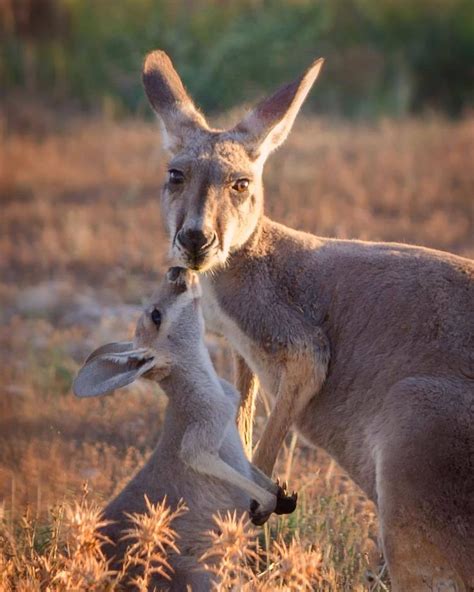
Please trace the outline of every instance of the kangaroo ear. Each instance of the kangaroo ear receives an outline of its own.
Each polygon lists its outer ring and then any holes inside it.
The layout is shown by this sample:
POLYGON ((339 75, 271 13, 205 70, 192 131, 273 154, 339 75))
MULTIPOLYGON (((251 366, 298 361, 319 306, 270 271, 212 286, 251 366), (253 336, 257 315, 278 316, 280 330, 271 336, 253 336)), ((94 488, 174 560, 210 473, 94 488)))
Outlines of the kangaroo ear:
POLYGON ((190 139, 194 132, 198 129, 208 130, 209 128, 203 115, 199 113, 193 102, 187 93, 180 78, 166 53, 159 49, 148 54, 144 63, 142 77, 144 88, 151 105, 160 118, 163 134, 165 148, 174 153, 178 152, 190 139))
POLYGON ((98 348, 91 353, 88 357, 84 363, 84 365, 90 362, 94 358, 100 355, 105 354, 114 354, 128 352, 133 350, 134 346, 133 342, 129 341, 125 341, 121 342, 114 342, 106 344, 98 348))
POLYGON ((155 367, 156 360, 152 352, 146 349, 135 349, 132 342, 119 342, 105 345, 97 349, 89 356, 73 382, 73 391, 77 397, 92 397, 104 395, 129 384, 155 367))
POLYGON ((252 157, 256 159, 261 158, 266 159, 270 153, 284 142, 304 101, 317 77, 323 64, 324 59, 317 59, 301 77, 277 90, 274 94, 260 102, 231 132, 245 145, 252 157))

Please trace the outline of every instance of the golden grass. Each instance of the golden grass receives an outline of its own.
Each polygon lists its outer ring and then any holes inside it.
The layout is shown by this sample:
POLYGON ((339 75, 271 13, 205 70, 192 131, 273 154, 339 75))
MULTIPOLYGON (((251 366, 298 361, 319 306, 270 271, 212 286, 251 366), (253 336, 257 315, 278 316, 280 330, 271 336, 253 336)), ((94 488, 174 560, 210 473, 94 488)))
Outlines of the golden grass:
MULTIPOLYGON (((0 501, 2 505, 0 589, 28 590, 65 588, 68 578, 97 577, 97 589, 120 588, 120 576, 110 573, 100 554, 85 553, 82 565, 73 565, 62 535, 71 519, 64 508, 83 509, 93 521, 99 519, 92 512, 123 486, 155 445, 165 404, 156 386, 144 383, 101 400, 75 400, 70 391, 71 380, 85 354, 108 338, 123 339, 131 334, 133 317, 68 318, 85 300, 101 303, 102 310, 125 303, 140 303, 151 291, 166 263, 166 240, 160 221, 158 203, 159 185, 166 165, 155 125, 140 121, 112 122, 78 118, 57 129, 28 135, 8 130, 0 119, 0 350, 3 364, 0 376, 0 501), (82 482, 88 481, 90 502, 82 500, 82 482), (44 292, 30 291, 39 283, 44 292)), ((376 125, 346 124, 302 118, 286 147, 272 157, 265 172, 268 214, 289 225, 329 236, 414 242, 474 257, 474 121, 473 117, 455 123, 438 119, 381 122, 376 125)), ((281 454, 276 472, 301 494, 296 514, 277 519, 245 538, 243 524, 229 516, 215 547, 232 556, 222 564, 231 566, 222 577, 238 579, 243 590, 298 590, 310 587, 325 590, 383 590, 386 583, 377 581, 376 519, 372 505, 323 452, 311 450, 299 442, 294 452, 290 439, 281 454), (247 553, 232 557, 233 541, 249 541, 247 553), (374 573, 371 585, 363 579, 367 568, 374 573)), ((212 340, 212 354, 219 372, 228 378, 231 373, 230 353, 224 344, 212 340)), ((264 423, 265 409, 262 405, 257 423, 257 433, 264 423)), ((75 579, 76 589, 89 589, 75 579)))
MULTIPOLYGON (((172 511, 166 504, 166 500, 155 505, 146 500, 147 511, 142 514, 130 514, 131 525, 122 538, 129 541, 120 568, 113 568, 105 558, 102 549, 102 542, 109 542, 99 531, 107 523, 102 520, 100 507, 88 501, 86 487, 80 499, 51 509, 49 522, 44 526, 33 518, 28 509, 14 525, 7 521, 5 515, 0 515, 0 589, 6 592, 40 590, 55 592, 66 592, 80 590, 96 592, 131 589, 143 592, 154 588, 154 574, 170 580, 173 572, 167 558, 169 553, 179 553, 179 538, 173 528, 173 521, 187 509, 182 503, 172 511)), ((230 513, 215 517, 215 529, 202 534, 209 539, 210 550, 201 557, 202 569, 211 572, 215 577, 212 588, 216 590, 242 590, 259 592, 282 591, 312 591, 363 590, 362 586, 336 570, 332 545, 326 539, 316 544, 283 523, 277 536, 269 538, 267 547, 262 548, 246 517, 230 513)))
POLYGON ((0 574, 0 589, 7 592, 17 590, 48 590, 60 592, 69 592, 73 590, 101 591, 123 589, 149 590, 155 573, 170 579, 172 569, 167 560, 168 552, 179 552, 175 542, 177 536, 172 527, 173 520, 186 510, 182 503, 173 511, 166 506, 166 500, 156 506, 146 500, 147 511, 143 514, 129 514, 131 527, 124 533, 123 540, 131 539, 127 547, 122 566, 118 569, 111 568, 102 551, 102 544, 109 541, 99 530, 108 524, 101 517, 101 508, 87 501, 87 487, 80 500, 54 508, 46 531, 32 518, 27 510, 14 528, 6 522, 4 516, 0 516, 0 567, 4 568, 0 574))

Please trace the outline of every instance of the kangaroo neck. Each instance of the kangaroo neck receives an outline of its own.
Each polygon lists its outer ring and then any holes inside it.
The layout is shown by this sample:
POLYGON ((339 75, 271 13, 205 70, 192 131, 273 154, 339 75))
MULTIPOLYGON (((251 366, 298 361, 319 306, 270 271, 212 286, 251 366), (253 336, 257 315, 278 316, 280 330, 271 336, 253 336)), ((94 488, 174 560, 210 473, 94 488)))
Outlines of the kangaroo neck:
POLYGON ((226 267, 231 269, 233 265, 238 264, 244 260, 257 256, 268 246, 266 243, 266 229, 273 224, 271 220, 262 214, 259 219, 254 229, 245 243, 238 248, 231 251, 226 267))
POLYGON ((224 397, 218 377, 210 361, 203 360, 197 355, 194 361, 187 362, 174 369, 170 376, 159 383, 161 387, 167 396, 168 400, 160 442, 162 449, 178 450, 180 442, 188 426, 193 423, 202 421, 203 410, 221 402, 224 397))
POLYGON ((219 279, 227 278, 237 274, 240 276, 247 270, 251 261, 262 260, 263 256, 269 253, 272 247, 268 232, 274 223, 269 219, 262 215, 259 220, 253 231, 245 243, 239 247, 231 251, 224 267, 212 271, 212 278, 216 280, 214 283, 219 283, 219 279))
POLYGON ((174 368, 170 376, 161 381, 160 385, 168 396, 170 408, 174 408, 179 412, 184 412, 189 409, 189 402, 192 401, 198 404, 202 401, 211 399, 219 396, 221 391, 220 383, 207 350, 203 347, 203 351, 197 352, 195 356, 189 356, 189 359, 182 359, 178 367, 174 368))
POLYGON ((244 347, 240 332, 261 348, 273 351, 282 344, 295 342, 295 335, 314 333, 314 327, 321 325, 329 306, 329 293, 324 284, 323 264, 318 260, 317 251, 325 240, 289 229, 267 218, 263 217, 246 243, 231 254, 225 266, 205 276, 202 283, 204 294, 203 302, 204 314, 208 328, 227 337, 234 345, 244 347), (311 250, 311 257, 306 256, 311 250))
POLYGON ((262 216, 247 241, 241 246, 231 252, 224 266, 214 269, 210 273, 205 275, 205 280, 203 284, 205 294, 207 285, 219 294, 219 299, 225 295, 228 299, 246 297, 246 291, 252 288, 264 290, 273 288, 274 277, 281 276, 281 268, 284 264, 281 256, 278 252, 280 242, 284 234, 284 228, 265 216, 262 216), (241 288, 247 285, 247 289, 241 288))
MULTIPOLYGON (((228 333, 227 329, 222 325, 223 319, 228 317, 234 320, 243 331, 250 335, 266 321, 262 318, 268 305, 265 299, 269 292, 274 292, 274 277, 280 275, 274 267, 279 265, 274 256, 274 223, 267 218, 262 217, 247 241, 239 248, 231 252, 225 265, 205 275, 202 282, 203 292, 203 308, 207 326, 213 331, 226 335, 232 342, 232 338, 228 333)), ((264 335, 268 333, 269 328, 263 331, 264 335)))

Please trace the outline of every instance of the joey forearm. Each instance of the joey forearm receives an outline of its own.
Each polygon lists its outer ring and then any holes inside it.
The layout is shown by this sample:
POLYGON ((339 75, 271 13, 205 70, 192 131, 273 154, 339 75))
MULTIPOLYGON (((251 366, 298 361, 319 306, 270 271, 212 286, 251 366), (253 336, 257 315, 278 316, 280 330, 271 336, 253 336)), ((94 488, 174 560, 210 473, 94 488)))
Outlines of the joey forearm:
POLYGON ((237 471, 221 459, 218 455, 205 452, 199 452, 189 459, 189 466, 197 472, 217 478, 229 484, 239 488, 248 494, 250 498, 256 500, 261 507, 270 512, 274 510, 276 506, 276 494, 270 492, 237 471))
POLYGON ((277 495, 279 490, 279 485, 264 473, 256 466, 252 462, 250 464, 252 475, 253 480, 259 485, 275 495, 277 495))
POLYGON ((183 437, 180 452, 180 456, 184 463, 198 473, 205 474, 219 479, 243 490, 253 499, 257 500, 260 505, 271 512, 275 508, 276 502, 275 493, 271 493, 236 470, 220 458, 219 451, 228 426, 225 422, 221 422, 219 428, 214 425, 211 431, 208 425, 194 425, 188 428, 183 437))

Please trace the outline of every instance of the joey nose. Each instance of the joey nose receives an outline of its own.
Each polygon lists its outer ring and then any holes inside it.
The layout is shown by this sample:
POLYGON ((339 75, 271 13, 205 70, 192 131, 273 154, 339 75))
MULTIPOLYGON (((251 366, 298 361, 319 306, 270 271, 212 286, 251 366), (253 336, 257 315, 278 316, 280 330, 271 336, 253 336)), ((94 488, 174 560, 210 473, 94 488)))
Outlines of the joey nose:
POLYGON ((190 254, 198 254, 204 251, 214 243, 215 237, 215 233, 206 233, 199 229, 189 229, 187 230, 182 230, 178 233, 177 238, 182 247, 190 254))

